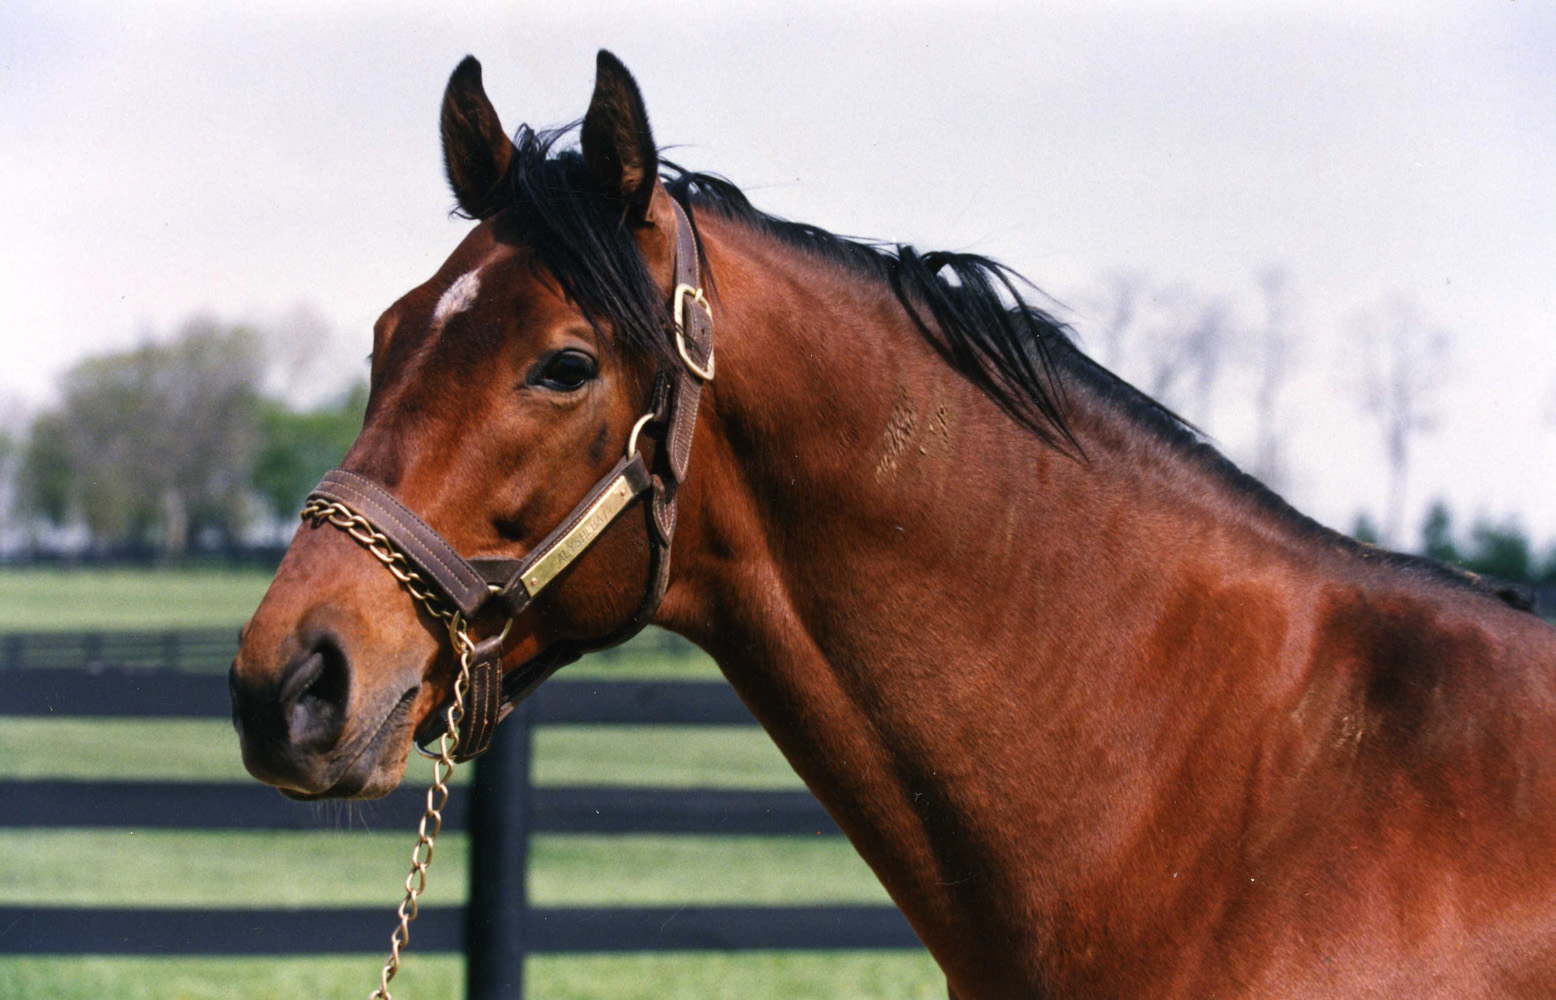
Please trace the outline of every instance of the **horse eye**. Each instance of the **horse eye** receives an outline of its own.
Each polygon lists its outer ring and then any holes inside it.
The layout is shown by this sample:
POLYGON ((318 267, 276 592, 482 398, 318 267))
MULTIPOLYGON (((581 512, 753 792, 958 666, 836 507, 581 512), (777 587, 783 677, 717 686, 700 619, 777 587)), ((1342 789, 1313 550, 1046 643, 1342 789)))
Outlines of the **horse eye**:
POLYGON ((596 375, 595 360, 581 351, 567 350, 559 352, 548 359, 534 379, 535 384, 558 391, 576 391, 596 375))

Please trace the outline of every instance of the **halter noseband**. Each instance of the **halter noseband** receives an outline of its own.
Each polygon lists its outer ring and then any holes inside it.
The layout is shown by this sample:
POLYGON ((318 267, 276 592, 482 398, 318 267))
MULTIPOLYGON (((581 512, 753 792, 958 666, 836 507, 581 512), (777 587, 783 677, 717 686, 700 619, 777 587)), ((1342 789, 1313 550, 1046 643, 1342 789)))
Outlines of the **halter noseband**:
MULTIPOLYGON (((644 596, 635 614, 621 626, 598 639, 554 644, 507 678, 502 673, 502 645, 509 628, 474 645, 469 660, 469 695, 452 759, 468 760, 487 750, 498 722, 552 673, 584 653, 625 642, 653 619, 667 589, 679 486, 686 476, 703 385, 714 377, 713 311, 700 285, 700 267, 693 230, 681 206, 671 199, 676 226, 673 311, 675 348, 681 364, 655 378, 650 409, 639 418, 630 433, 624 456, 532 551, 521 559, 463 557, 437 532, 385 488, 363 475, 339 468, 326 473, 305 504, 303 520, 340 527, 369 548, 423 604, 454 627, 494 607, 512 624, 539 592, 567 568, 641 495, 650 494, 647 520, 650 545, 650 577, 644 596), (640 434, 652 427, 660 440, 651 469, 637 446, 640 434)), ((439 738, 439 729, 417 736, 418 749, 439 738)))

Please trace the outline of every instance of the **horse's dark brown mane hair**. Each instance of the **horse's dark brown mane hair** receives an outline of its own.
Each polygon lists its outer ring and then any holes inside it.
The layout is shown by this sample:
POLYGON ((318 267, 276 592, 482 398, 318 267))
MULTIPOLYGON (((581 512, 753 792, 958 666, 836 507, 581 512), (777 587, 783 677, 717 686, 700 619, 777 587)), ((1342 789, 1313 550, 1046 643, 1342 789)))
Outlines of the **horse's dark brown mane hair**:
MULTIPOLYGON (((1079 350, 1067 326, 1025 299, 1021 287, 1037 288, 1013 269, 982 255, 944 251, 920 252, 912 246, 846 238, 813 225, 779 218, 757 209, 734 183, 718 175, 688 170, 661 157, 667 191, 685 207, 695 227, 698 211, 713 212, 814 256, 888 284, 922 334, 956 371, 971 380, 1017 421, 1049 445, 1084 460, 1084 451, 1065 420, 1067 379, 1194 464, 1219 478, 1251 503, 1311 539, 1416 575, 1468 588, 1526 610, 1533 607, 1527 594, 1429 558, 1371 548, 1314 521, 1225 457, 1192 425, 1079 350)), ((644 264, 618 206, 599 187, 578 149, 560 144, 578 127, 576 123, 541 131, 522 125, 515 136, 515 153, 491 209, 512 238, 534 250, 536 263, 550 275, 598 330, 608 326, 616 348, 670 365, 669 310, 644 264)), ((716 276, 710 273, 710 290, 717 295, 716 276)))

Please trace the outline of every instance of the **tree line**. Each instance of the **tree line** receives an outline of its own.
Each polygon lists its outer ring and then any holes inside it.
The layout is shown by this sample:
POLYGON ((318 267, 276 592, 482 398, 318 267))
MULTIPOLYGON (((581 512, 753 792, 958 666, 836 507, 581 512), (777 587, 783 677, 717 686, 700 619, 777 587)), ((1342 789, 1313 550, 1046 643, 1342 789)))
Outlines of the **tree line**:
POLYGON ((4 450, 12 479, 12 517, 25 526, 32 548, 67 548, 91 554, 150 554, 175 558, 194 550, 233 552, 279 535, 320 475, 340 460, 360 428, 366 401, 366 383, 353 384, 322 405, 301 408, 261 390, 268 362, 264 338, 250 327, 197 319, 170 340, 84 359, 61 378, 57 403, 34 417, 23 440, 4 450))
MULTIPOLYGON (((1289 437, 1296 420, 1291 401, 1293 384, 1314 338, 1289 271, 1268 267, 1252 276, 1252 307, 1240 307, 1234 297, 1156 278, 1138 268, 1105 273, 1080 302, 1089 316, 1084 345, 1099 361, 1197 426, 1213 433, 1226 424, 1216 404, 1224 402, 1223 384, 1239 376, 1246 405, 1232 437, 1252 438, 1232 453, 1249 472, 1281 494, 1292 488, 1289 437)), ((1406 524, 1407 496, 1416 451, 1442 421, 1442 393, 1450 379, 1453 333, 1408 295, 1395 294, 1352 312, 1344 323, 1337 355, 1340 394, 1348 396, 1383 454, 1384 495, 1380 519, 1362 511, 1349 532, 1361 541, 1401 550, 1410 550, 1498 579, 1539 586, 1556 586, 1556 546, 1542 552, 1517 521, 1494 522, 1479 517, 1461 533, 1446 502, 1431 502, 1416 533, 1406 524)))
MULTIPOLYGON (((1421 527, 1419 553, 1488 577, 1542 587, 1556 587, 1556 546, 1543 553, 1538 553, 1529 535, 1515 522, 1496 523, 1482 519, 1476 520, 1463 536, 1456 530, 1452 513, 1447 504, 1439 500, 1430 505, 1421 527)), ((1360 541, 1376 544, 1380 539, 1378 528, 1369 516, 1362 514, 1351 534, 1360 541)))
MULTIPOLYGON (((299 381, 298 359, 314 357, 327 327, 305 314, 281 339, 250 327, 196 318, 170 339, 84 359, 61 377, 57 403, 35 416, 21 434, 0 437, 0 539, 10 551, 172 557, 200 551, 235 552, 258 544, 274 549, 289 537, 296 511, 321 474, 338 463, 361 428, 367 385, 359 378, 319 403, 300 405, 286 397, 286 387, 299 381)), ((1252 473, 1279 491, 1288 487, 1289 382, 1300 358, 1299 310, 1286 273, 1269 269, 1255 277, 1255 309, 1239 311, 1226 299, 1179 285, 1160 285, 1137 271, 1106 275, 1090 302, 1089 348, 1108 366, 1203 427, 1214 427, 1219 382, 1241 367, 1252 408, 1238 419, 1252 439, 1239 457, 1252 473)), ((1434 426, 1448 334, 1407 303, 1391 303, 1356 318, 1360 379, 1353 388, 1360 411, 1371 416, 1387 459, 1388 490, 1382 525, 1363 515, 1351 530, 1360 539, 1418 552, 1508 581, 1556 586, 1556 549, 1542 553, 1517 523, 1474 522, 1461 534, 1446 504, 1434 504, 1414 540, 1401 524, 1404 488, 1413 441, 1434 426)))

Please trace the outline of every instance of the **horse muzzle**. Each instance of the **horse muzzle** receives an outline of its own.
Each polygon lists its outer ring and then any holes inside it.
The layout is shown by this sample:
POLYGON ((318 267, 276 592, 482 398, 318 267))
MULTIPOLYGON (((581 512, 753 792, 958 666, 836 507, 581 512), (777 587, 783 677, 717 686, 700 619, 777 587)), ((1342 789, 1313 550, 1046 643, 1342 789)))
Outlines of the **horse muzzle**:
POLYGON ((331 631, 320 631, 301 644, 301 650, 277 673, 244 671, 240 655, 229 674, 233 724, 239 735, 244 764, 253 776, 296 798, 367 797, 385 794, 396 784, 403 766, 403 744, 408 740, 415 700, 421 688, 418 672, 409 672, 403 680, 372 697, 363 697, 345 643, 331 631), (354 716, 365 721, 352 726, 354 716))

